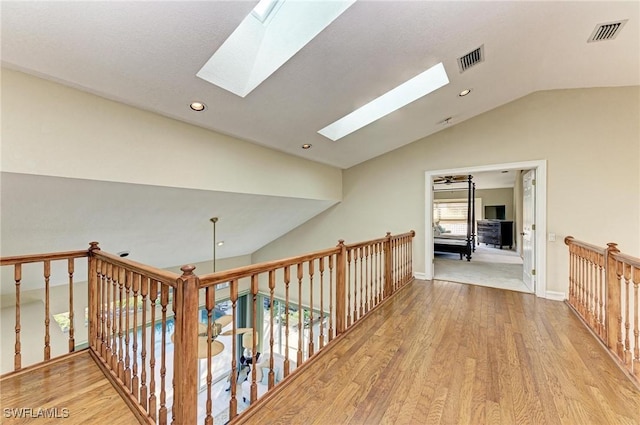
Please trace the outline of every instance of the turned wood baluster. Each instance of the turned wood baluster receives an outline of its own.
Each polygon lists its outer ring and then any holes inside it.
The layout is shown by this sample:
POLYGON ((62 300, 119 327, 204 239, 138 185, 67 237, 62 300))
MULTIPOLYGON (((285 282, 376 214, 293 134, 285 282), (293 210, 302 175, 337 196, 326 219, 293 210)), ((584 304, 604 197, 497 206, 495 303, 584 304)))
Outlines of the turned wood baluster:
POLYGON ((15 264, 14 269, 14 277, 16 292, 15 324, 15 343, 14 347, 15 351, 14 360, 14 370, 18 370, 21 369, 21 344, 20 339, 21 325, 20 308, 21 310, 20 293, 20 288, 22 276, 22 264, 15 264))
POLYGON ((106 265, 102 260, 98 259, 96 262, 97 280, 98 286, 97 290, 99 301, 96 303, 97 309, 96 313, 99 320, 98 327, 98 333, 97 344, 98 352, 102 358, 106 360, 105 353, 106 318, 105 311, 107 303, 106 296, 106 265))
POLYGON ((112 300, 111 307, 112 311, 111 322, 112 326, 111 331, 111 353, 110 360, 108 363, 110 368, 117 374, 118 348, 117 340, 117 319, 119 315, 118 308, 117 292, 118 284, 118 279, 119 267, 111 265, 111 286, 110 290, 112 293, 112 300))
POLYGON ((633 348, 633 361, 631 368, 636 379, 640 380, 640 316, 640 306, 638 296, 638 287, 640 284, 640 268, 634 266, 633 269, 633 304, 635 307, 633 310, 633 335, 634 339, 633 348))
POLYGON ((387 232, 386 236, 386 240, 384 243, 384 251, 385 263, 384 268, 385 272, 384 287, 384 297, 385 299, 393 294, 393 284, 392 261, 391 238, 391 233, 387 232))
POLYGON ((344 332, 349 325, 349 318, 345 323, 345 318, 347 315, 349 310, 349 304, 345 304, 346 295, 349 293, 346 281, 348 277, 347 258, 347 251, 343 240, 339 240, 338 246, 339 250, 336 257, 336 329, 336 336, 338 336, 344 332))
POLYGON ((373 291, 370 291, 371 278, 370 269, 370 264, 369 260, 370 256, 370 246, 366 246, 362 249, 364 250, 365 268, 365 296, 364 313, 367 314, 371 307, 370 294, 373 291))
MULTIPOLYGON (((69 319, 70 323, 69 332, 69 352, 75 351, 74 326, 74 316, 73 293, 73 285, 74 263, 74 259, 69 258, 67 266, 68 266, 69 290, 69 319)), ((91 338, 88 339, 91 340, 91 338)))
POLYGON ((313 310, 314 312, 313 295, 313 286, 314 264, 314 260, 312 259, 308 261, 309 279, 310 291, 309 289, 310 297, 309 312, 310 316, 309 321, 309 335, 308 354, 308 358, 312 357, 314 353, 314 342, 313 327, 314 317, 313 310))
POLYGON ((97 265, 98 261, 94 255, 94 251, 99 250, 98 243, 96 242, 91 242, 88 252, 88 314, 89 344, 94 350, 94 351, 99 353, 98 343, 99 335, 99 324, 98 315, 100 299, 100 290, 97 265))
POLYGON ((269 274, 269 288, 270 292, 269 301, 269 318, 270 322, 269 337, 269 352, 273 353, 274 337, 273 333, 274 327, 274 300, 275 278, 275 271, 270 269, 269 274))
POLYGON ((621 360, 623 360, 622 329, 621 292, 621 277, 622 273, 621 266, 612 255, 618 253, 617 244, 613 243, 608 243, 607 254, 607 290, 608 294, 607 303, 607 313, 606 317, 607 321, 608 346, 616 353, 621 360))
POLYGON ((133 316, 133 333, 132 331, 133 339, 133 362, 131 393, 136 400, 139 400, 139 387, 138 364, 138 340, 137 336, 138 320, 138 295, 141 283, 141 276, 137 273, 132 273, 133 302, 135 306, 133 316))
POLYGON ((377 246, 378 255, 377 259, 378 263, 378 304, 382 301, 384 297, 384 292, 383 281, 384 277, 383 270, 384 264, 383 243, 378 243, 377 246))
POLYGON ((303 316, 304 316, 302 304, 302 289, 303 267, 303 263, 297 263, 297 276, 299 285, 298 288, 298 340, 297 363, 299 365, 301 365, 303 360, 303 316))
POLYGON ((50 318, 49 320, 50 311, 50 261, 45 259, 44 264, 44 272, 45 294, 45 318, 44 322, 45 326, 44 349, 44 360, 46 361, 50 359, 50 318))
POLYGON ((147 345, 147 337, 146 333, 147 329, 147 319, 146 315, 147 307, 147 299, 149 287, 149 278, 145 276, 141 276, 141 283, 140 290, 142 298, 142 304, 141 345, 141 361, 140 384, 140 392, 139 401, 144 410, 148 410, 147 398, 148 394, 146 381, 147 375, 146 365, 147 345))
POLYGON ((290 368, 289 351, 289 307, 290 297, 289 293, 290 281, 290 266, 285 266, 284 269, 285 296, 285 351, 284 370, 284 376, 288 376, 290 368))
POLYGON ((350 327, 352 324, 351 307, 352 309, 351 302, 351 268, 352 250, 347 249, 346 254, 347 255, 346 262, 347 262, 346 269, 346 280, 347 310, 347 320, 346 327, 350 327))
POLYGON ((640 335, 640 326, 639 315, 640 309, 639 298, 640 272, 640 268, 634 266, 633 271, 634 299, 634 357, 632 366, 632 370, 637 379, 640 379, 640 343, 639 339, 640 335))
MULTIPOLYGON (((232 358, 231 367, 232 365, 230 382, 231 390, 231 397, 229 403, 229 416, 231 420, 237 416, 237 370, 237 338, 233 337, 232 340, 232 358)), ((232 322, 235 327, 237 313, 236 312, 238 296, 238 280, 236 279, 230 282, 230 298, 232 305, 232 322)), ((285 371, 286 369, 286 363, 285 365, 285 371)))
MULTIPOLYGON (((253 359, 253 365, 257 365, 257 350, 258 338, 257 329, 258 325, 257 320, 257 299, 259 291, 259 275, 254 273, 251 277, 251 289, 253 310, 252 317, 253 322, 252 325, 253 330, 252 347, 251 347, 253 359)), ((252 367, 251 370, 252 375, 251 384, 251 403, 255 402, 257 398, 256 367, 252 367)), ((298 265, 300 280, 299 290, 301 291, 302 286, 301 279, 301 268, 302 264, 298 265)), ((300 335, 299 338, 299 348, 301 349, 302 345, 300 335)), ((299 299, 302 299, 301 294, 299 291, 299 299)), ((301 308, 299 311, 300 315, 302 314, 301 308)), ((235 329, 236 324, 232 323, 235 329)), ((299 365, 302 362, 298 362, 299 365)))
POLYGON ((624 300, 625 308, 625 335, 624 358, 624 363, 630 367, 632 358, 630 348, 631 350, 630 339, 630 307, 631 295, 630 291, 631 271, 631 265, 626 263, 622 263, 623 267, 625 287, 625 296, 624 300))
POLYGON ((379 302, 379 298, 378 275, 378 256, 379 254, 378 249, 378 245, 376 242, 371 248, 372 260, 372 273, 371 277, 372 281, 372 293, 373 291, 372 299, 373 305, 376 306, 379 302))
POLYGON ((333 339, 334 332, 333 321, 334 310, 333 307, 333 287, 335 283, 333 269, 334 271, 334 256, 330 255, 328 258, 329 276, 329 312, 328 319, 329 317, 328 340, 330 343, 333 339))
POLYGON ((150 292, 149 294, 151 314, 150 335, 151 333, 150 346, 150 370, 149 393, 149 414, 155 422, 157 412, 156 407, 156 391, 155 368, 156 363, 155 352, 155 343, 156 305, 158 294, 158 288, 159 282, 151 278, 150 283, 150 292))
POLYGON ((358 258, 356 261, 356 268, 357 270, 358 259, 360 266, 360 271, 359 275, 360 287, 358 295, 359 299, 359 309, 358 320, 364 315, 365 296, 364 283, 364 277, 363 268, 364 264, 363 255, 364 248, 362 247, 357 249, 357 254, 358 258))
POLYGON ((587 252, 588 276, 588 308, 586 321, 588 325, 591 329, 595 329, 595 311, 594 307, 595 293, 595 262, 594 260, 595 252, 590 250, 587 252))
POLYGON ((118 282, 119 286, 119 313, 118 336, 118 345, 119 349, 118 353, 117 374, 121 381, 124 382, 124 359, 123 320, 129 313, 127 306, 125 305, 127 300, 124 297, 124 283, 126 275, 126 270, 123 268, 119 268, 118 282))
POLYGON ((595 325, 594 329, 597 335, 601 335, 601 324, 600 305, 601 283, 601 275, 602 271, 600 265, 600 259, 601 255, 597 253, 594 253, 594 270, 595 276, 594 283, 595 287, 594 292, 594 310, 595 314, 594 317, 595 325))
POLYGON ((161 298, 160 302, 161 304, 162 326, 161 358, 160 377, 160 398, 159 421, 160 425, 166 425, 167 421, 166 392, 166 365, 167 361, 166 356, 166 346, 167 342, 166 338, 167 332, 167 307, 169 300, 169 286, 165 284, 161 284, 161 298))
MULTIPOLYGON (((213 336, 213 328, 215 325, 213 315, 213 310, 215 306, 215 287, 209 287, 211 286, 205 288, 205 292, 207 319, 207 362, 206 409, 205 425, 209 425, 213 424, 212 407, 212 352, 211 352, 213 336)), ((232 358, 235 358, 235 351, 232 351, 232 358)), ((234 334, 232 340, 236 339, 234 334)), ((231 388, 234 385, 230 382, 231 388)))
POLYGON ((573 267, 574 257, 573 250, 573 246, 570 242, 569 237, 565 237, 565 242, 568 246, 569 252, 569 287, 568 296, 569 304, 573 306, 574 305, 573 293, 574 295, 574 288, 573 267))
POLYGON ((112 317, 111 308, 112 302, 111 293, 112 295, 111 286, 111 277, 112 265, 108 263, 104 263, 104 267, 106 270, 106 282, 105 286, 106 300, 105 310, 106 320, 106 325, 104 337, 105 339, 105 353, 104 358, 108 366, 111 364, 111 332, 112 317))
POLYGON ((325 316, 324 307, 324 295, 323 291, 324 283, 324 271, 325 257, 321 257, 317 260, 319 260, 320 284, 320 314, 319 321, 320 325, 319 334, 319 347, 321 350, 324 346, 324 320, 325 316))
MULTIPOLYGON (((131 308, 137 309, 136 305, 131 306, 130 299, 131 295, 132 275, 132 271, 125 271, 124 282, 126 301, 126 310, 127 312, 125 318, 125 350, 124 379, 125 387, 131 391, 131 372, 130 365, 131 361, 130 350, 130 340, 131 326, 130 322, 131 308)), ((135 326, 134 326, 132 331, 136 332, 135 326)))

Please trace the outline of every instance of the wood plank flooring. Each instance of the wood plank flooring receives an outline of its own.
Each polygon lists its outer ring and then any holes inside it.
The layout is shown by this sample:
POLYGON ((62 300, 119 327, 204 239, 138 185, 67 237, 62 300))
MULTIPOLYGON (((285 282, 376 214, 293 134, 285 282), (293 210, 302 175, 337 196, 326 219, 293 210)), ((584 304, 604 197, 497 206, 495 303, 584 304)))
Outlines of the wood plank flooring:
POLYGON ((86 350, 37 368, 7 377, 0 381, 0 424, 47 424, 47 423, 130 425, 139 423, 135 416, 86 350), (37 409, 53 409, 46 411, 52 417, 36 417, 45 414, 37 409), (23 418, 16 418, 21 413, 23 418))
POLYGON ((640 394, 564 303, 540 299, 532 295, 484 287, 437 281, 415 281, 338 342, 270 398, 258 409, 247 412, 232 423, 263 424, 513 424, 640 424, 640 394))

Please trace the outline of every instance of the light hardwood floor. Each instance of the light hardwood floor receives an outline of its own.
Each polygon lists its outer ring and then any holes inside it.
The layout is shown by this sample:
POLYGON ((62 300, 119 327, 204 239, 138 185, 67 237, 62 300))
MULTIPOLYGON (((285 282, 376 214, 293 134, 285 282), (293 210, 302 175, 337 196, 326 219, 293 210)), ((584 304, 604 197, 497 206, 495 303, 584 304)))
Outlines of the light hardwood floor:
POLYGON ((131 425, 139 423, 128 406, 106 378, 86 350, 30 370, 7 377, 0 382, 0 423, 5 424, 92 424, 131 425), (53 416, 48 418, 38 417, 39 409, 53 409, 58 411, 48 410, 53 416), (20 419, 12 417, 19 412, 10 409, 18 409, 24 417, 20 419), (31 412, 24 410, 31 408, 31 412))
POLYGON ((266 401, 262 407, 237 419, 235 423, 260 424, 544 424, 640 424, 640 394, 564 303, 539 299, 532 295, 490 288, 445 282, 415 281, 366 319, 314 362, 266 401))

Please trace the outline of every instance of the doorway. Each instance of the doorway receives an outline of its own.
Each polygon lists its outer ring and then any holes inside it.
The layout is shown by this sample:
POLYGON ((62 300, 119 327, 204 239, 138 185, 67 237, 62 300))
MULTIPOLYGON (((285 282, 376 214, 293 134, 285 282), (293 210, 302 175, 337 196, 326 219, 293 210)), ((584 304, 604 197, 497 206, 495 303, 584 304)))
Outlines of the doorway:
MULTIPOLYGON (((532 188, 531 195, 535 198, 535 203, 532 208, 536 232, 531 234, 529 247, 535 255, 529 256, 535 267, 535 278, 532 282, 530 290, 540 297, 546 297, 546 243, 545 239, 546 233, 546 160, 487 165, 455 169, 433 170, 425 171, 425 279, 433 279, 434 273, 434 254, 433 211, 434 199, 433 184, 434 178, 444 175, 451 175, 481 173, 494 171, 499 172, 505 170, 517 171, 524 170, 535 170, 536 176, 536 183, 532 188)), ((522 244, 522 240, 518 237, 518 241, 522 244)))

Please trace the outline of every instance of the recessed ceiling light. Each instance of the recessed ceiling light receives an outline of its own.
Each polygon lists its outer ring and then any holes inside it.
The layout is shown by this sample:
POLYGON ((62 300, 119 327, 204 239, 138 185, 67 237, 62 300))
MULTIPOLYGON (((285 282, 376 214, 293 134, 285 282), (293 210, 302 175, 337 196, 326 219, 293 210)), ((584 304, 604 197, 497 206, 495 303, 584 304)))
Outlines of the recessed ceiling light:
POLYGON ((209 82, 241 97, 245 97, 290 59, 353 4, 356 0, 314 1, 285 1, 261 0, 213 55, 197 73, 197 77, 209 82))
POLYGON ((467 95, 471 92, 471 89, 466 89, 462 91, 458 94, 458 96, 463 97, 467 95))
POLYGON ((300 147, 302 147, 302 149, 309 149, 313 146, 310 144, 304 144, 300 147))
POLYGON ((223 246, 224 245, 224 241, 220 241, 216 244, 219 246, 223 246))
POLYGON ((202 111, 206 109, 206 105, 204 103, 200 102, 193 102, 190 104, 190 108, 195 111, 202 111))
POLYGON ((375 99, 317 132, 334 141, 346 136, 428 94, 449 83, 448 76, 441 62, 375 99))

